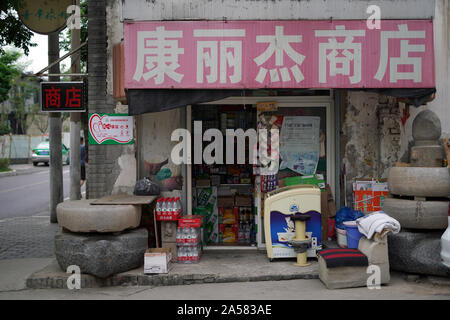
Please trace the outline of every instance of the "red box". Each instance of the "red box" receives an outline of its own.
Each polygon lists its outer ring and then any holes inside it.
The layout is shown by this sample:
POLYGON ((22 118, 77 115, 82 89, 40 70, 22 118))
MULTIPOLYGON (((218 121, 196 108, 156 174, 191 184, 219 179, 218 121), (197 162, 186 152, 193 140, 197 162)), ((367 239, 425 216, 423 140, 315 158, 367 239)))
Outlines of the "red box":
POLYGON ((197 228, 202 226, 202 222, 203 218, 201 215, 185 215, 187 216, 183 216, 178 219, 178 226, 181 227, 190 227, 197 228))

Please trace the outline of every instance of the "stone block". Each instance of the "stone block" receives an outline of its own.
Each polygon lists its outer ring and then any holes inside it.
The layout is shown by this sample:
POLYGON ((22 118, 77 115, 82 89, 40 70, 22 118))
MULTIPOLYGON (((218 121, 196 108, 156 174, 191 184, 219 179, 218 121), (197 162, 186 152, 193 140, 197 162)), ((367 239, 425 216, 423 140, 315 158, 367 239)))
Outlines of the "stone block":
POLYGON ((65 271, 69 265, 75 265, 79 266, 82 273, 87 273, 102 278, 106 278, 112 275, 134 269, 142 266, 144 261, 144 254, 147 248, 147 240, 148 234, 145 229, 141 228, 115 235, 109 234, 80 234, 65 232, 58 233, 55 237, 55 252, 56 258, 61 269, 65 271))
POLYGON ((442 233, 441 231, 422 231, 404 230, 397 234, 388 234, 389 258, 391 269, 403 272, 418 274, 450 277, 450 269, 443 264, 440 257, 441 245, 440 240, 442 233))
POLYGON ((437 168, 415 167, 392 167, 389 171, 388 180, 389 192, 396 195, 405 196, 439 197, 446 197, 450 195, 450 171, 445 167, 437 168))
POLYGON ((57 205, 57 214, 58 224, 62 227, 73 232, 120 232, 124 230, 136 228, 139 226, 141 218, 141 207, 132 205, 91 205, 92 200, 77 200, 73 201, 66 201, 57 205))
POLYGON ((412 167, 442 167, 444 156, 444 151, 442 146, 436 145, 429 145, 427 146, 418 146, 412 147, 411 151, 410 162, 412 167))
POLYGON ((390 198, 385 199, 382 209, 384 212, 399 222, 402 228, 413 229, 424 229, 433 230, 431 229, 441 230, 446 229, 448 225, 448 209, 449 201, 421 201, 390 198))
MULTIPOLYGON (((338 289, 359 287, 363 287, 367 286, 367 280, 372 274, 367 272, 367 267, 347 267, 331 268, 327 268, 325 261, 320 255, 318 259, 319 265, 319 278, 325 285, 329 289, 338 289)), ((381 267, 380 268, 380 284, 384 284, 389 283, 390 279, 389 264, 385 263, 377 266, 381 267)))

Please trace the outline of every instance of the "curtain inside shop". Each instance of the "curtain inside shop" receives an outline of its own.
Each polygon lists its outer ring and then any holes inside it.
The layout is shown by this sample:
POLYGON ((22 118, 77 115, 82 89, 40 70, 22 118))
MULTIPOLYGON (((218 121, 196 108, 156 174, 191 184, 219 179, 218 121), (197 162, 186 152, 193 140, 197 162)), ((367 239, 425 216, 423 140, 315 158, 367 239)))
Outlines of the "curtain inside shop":
POLYGON ((143 89, 129 89, 126 93, 128 105, 129 105, 129 115, 140 115, 140 114, 157 112, 180 108, 185 106, 219 100, 233 96, 241 96, 244 92, 241 90, 215 90, 169 89, 153 89, 149 90, 143 89))

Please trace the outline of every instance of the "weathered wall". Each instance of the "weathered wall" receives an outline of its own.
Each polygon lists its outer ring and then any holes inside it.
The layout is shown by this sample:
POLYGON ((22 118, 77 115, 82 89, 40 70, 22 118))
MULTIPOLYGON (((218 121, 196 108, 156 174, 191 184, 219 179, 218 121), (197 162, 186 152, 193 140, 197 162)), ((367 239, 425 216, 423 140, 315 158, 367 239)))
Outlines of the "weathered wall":
MULTIPOLYGON (((88 13, 89 25, 88 32, 89 42, 88 53, 89 57, 88 62, 89 81, 88 90, 88 113, 108 113, 127 112, 127 108, 116 104, 112 94, 112 46, 117 39, 121 37, 122 32, 117 13, 119 8, 116 0, 88 1, 88 13)), ((131 158, 126 155, 134 154, 134 146, 108 145, 89 145, 88 153, 89 157, 87 168, 87 198, 98 198, 119 191, 131 191, 134 184, 135 174, 130 177, 124 171, 129 172, 133 171, 133 162, 125 160, 131 158)))
POLYGON ((369 5, 379 5, 384 19, 428 19, 434 16, 434 0, 309 0, 207 0, 123 0, 119 2, 123 5, 122 18, 130 20, 194 20, 198 19, 219 20, 266 20, 289 19, 309 19, 313 20, 326 19, 366 19, 369 15, 365 12, 369 5))
POLYGON ((370 93, 359 91, 349 91, 343 107, 343 114, 341 126, 341 153, 342 164, 341 173, 344 180, 345 195, 348 206, 352 206, 352 183, 358 178, 376 178, 378 179, 387 178, 388 169, 394 165, 398 160, 400 156, 400 142, 401 122, 399 109, 395 99, 374 93, 370 93))

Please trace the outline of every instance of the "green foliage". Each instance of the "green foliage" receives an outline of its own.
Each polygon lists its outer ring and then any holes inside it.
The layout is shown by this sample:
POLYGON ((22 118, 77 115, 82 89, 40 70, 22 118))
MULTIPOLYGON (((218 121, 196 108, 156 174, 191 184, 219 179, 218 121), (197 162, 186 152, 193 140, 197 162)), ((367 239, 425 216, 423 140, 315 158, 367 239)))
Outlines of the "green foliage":
POLYGON ((9 168, 10 160, 7 158, 0 158, 0 171, 5 171, 9 168))
POLYGON ((11 129, 6 121, 1 121, 0 124, 0 135, 10 134, 11 130, 11 129))
POLYGON ((0 0, 0 53, 4 53, 4 47, 7 45, 12 45, 20 49, 24 50, 25 55, 28 55, 29 51, 29 47, 37 46, 36 44, 31 42, 33 34, 30 30, 25 27, 18 17, 16 10, 14 8, 21 0, 0 0))
POLYGON ((16 63, 20 56, 20 53, 15 51, 4 51, 0 53, 0 103, 8 99, 8 94, 10 90, 12 85, 13 79, 19 76, 21 72, 20 68, 18 67, 16 63))

